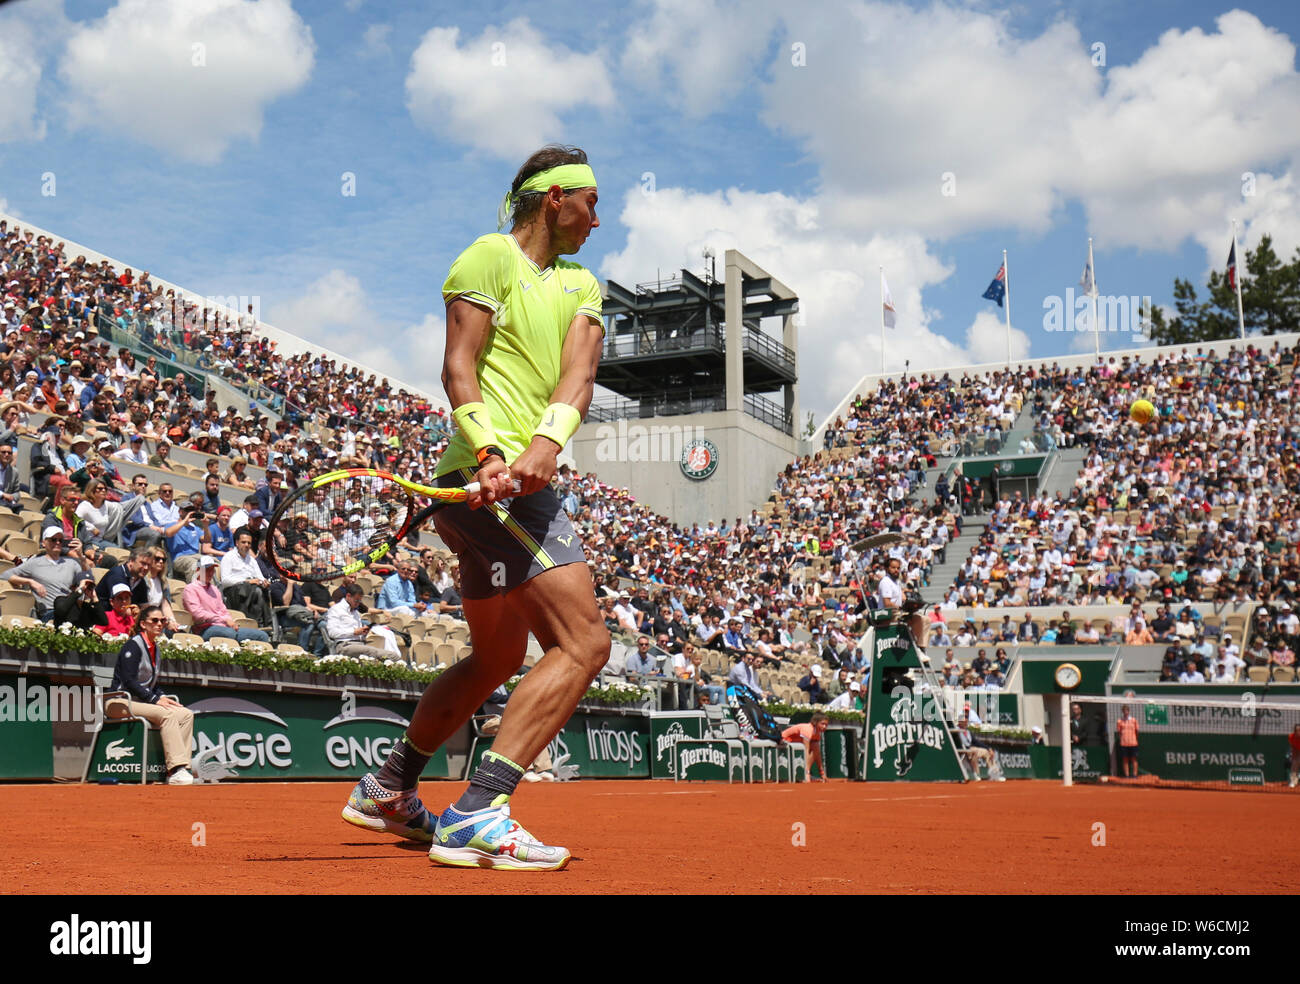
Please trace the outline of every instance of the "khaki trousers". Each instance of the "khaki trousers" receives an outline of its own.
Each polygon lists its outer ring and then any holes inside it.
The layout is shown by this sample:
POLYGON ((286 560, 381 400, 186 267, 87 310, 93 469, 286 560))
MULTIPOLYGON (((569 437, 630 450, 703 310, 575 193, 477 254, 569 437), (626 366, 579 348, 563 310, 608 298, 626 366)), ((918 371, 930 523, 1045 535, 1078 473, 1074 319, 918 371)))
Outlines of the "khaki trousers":
POLYGON ((182 766, 189 767, 191 759, 190 753, 194 718, 193 712, 186 708, 168 707, 116 698, 106 701, 105 713, 108 718, 121 718, 128 714, 145 720, 160 733, 166 765, 168 771, 182 766))

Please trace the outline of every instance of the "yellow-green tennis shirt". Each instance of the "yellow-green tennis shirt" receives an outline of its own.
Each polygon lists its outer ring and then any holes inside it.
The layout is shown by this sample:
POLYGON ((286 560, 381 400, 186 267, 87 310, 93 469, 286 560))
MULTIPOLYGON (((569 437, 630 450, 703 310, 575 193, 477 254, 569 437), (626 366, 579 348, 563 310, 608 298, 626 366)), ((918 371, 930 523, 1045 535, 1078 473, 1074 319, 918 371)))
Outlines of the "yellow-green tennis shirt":
MULTIPOLYGON (((462 298, 493 312, 493 327, 476 371, 483 402, 489 407, 498 444, 511 462, 526 449, 560 379, 562 347, 574 317, 583 313, 598 322, 602 321, 602 297, 594 274, 578 264, 559 259, 545 271, 525 255, 512 234, 491 234, 480 237, 454 261, 442 289, 444 302, 462 298)), ((478 467, 474 450, 458 430, 439 462, 438 477, 463 467, 478 467)))

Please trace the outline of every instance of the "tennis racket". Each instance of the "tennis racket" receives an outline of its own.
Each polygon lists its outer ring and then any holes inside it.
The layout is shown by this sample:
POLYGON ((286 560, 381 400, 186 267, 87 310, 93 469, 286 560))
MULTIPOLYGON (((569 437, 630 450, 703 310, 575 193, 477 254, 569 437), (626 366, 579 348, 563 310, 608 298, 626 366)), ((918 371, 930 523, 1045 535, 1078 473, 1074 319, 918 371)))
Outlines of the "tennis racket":
POLYGON ((298 488, 280 504, 271 517, 264 548, 268 561, 284 578, 302 582, 323 582, 358 572, 384 559, 411 530, 419 528, 439 507, 465 501, 480 490, 477 482, 460 487, 425 486, 377 469, 355 468, 325 473, 298 488), (416 502, 417 495, 433 500, 422 507, 416 502))

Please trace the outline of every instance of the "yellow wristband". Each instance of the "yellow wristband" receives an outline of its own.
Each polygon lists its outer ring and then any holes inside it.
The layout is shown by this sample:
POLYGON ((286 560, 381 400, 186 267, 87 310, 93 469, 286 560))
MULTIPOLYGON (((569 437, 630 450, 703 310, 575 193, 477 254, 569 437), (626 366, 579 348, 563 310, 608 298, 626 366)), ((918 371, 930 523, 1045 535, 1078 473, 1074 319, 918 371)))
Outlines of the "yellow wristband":
POLYGON ((496 435, 492 425, 489 408, 483 402, 463 403, 453 410, 452 416, 460 431, 464 433, 472 448, 477 452, 480 448, 497 443, 496 435))
POLYGON ((533 433, 533 437, 541 436, 557 443, 562 450, 582 423, 581 415, 577 409, 567 404, 557 402, 549 405, 543 413, 542 418, 533 433))

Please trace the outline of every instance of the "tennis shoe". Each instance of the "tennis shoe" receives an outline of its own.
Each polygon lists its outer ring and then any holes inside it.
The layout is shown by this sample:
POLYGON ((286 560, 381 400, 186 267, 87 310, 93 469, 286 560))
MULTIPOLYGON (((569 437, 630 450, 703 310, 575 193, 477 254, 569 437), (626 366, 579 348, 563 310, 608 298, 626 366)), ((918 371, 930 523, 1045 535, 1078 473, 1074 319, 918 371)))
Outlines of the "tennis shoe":
POLYGON ((379 833, 390 833, 404 838, 427 843, 432 840, 435 824, 433 817, 424 806, 415 789, 395 793, 379 785, 372 773, 366 773, 355 786, 342 812, 342 818, 350 824, 379 833))
POLYGON ((464 815, 450 806, 438 820, 429 857, 436 864, 459 867, 474 867, 508 870, 561 870, 567 865, 571 857, 567 848, 544 845, 510 817, 509 795, 498 795, 490 807, 464 815))

